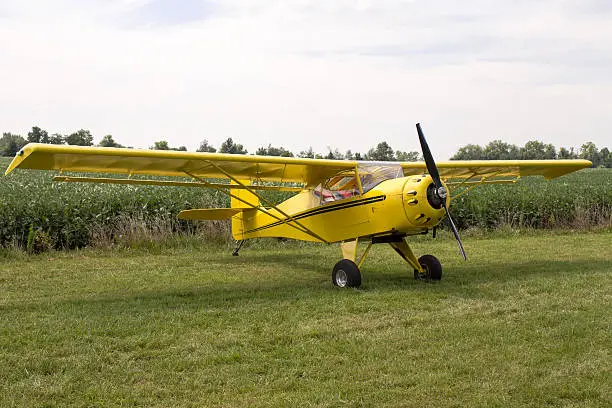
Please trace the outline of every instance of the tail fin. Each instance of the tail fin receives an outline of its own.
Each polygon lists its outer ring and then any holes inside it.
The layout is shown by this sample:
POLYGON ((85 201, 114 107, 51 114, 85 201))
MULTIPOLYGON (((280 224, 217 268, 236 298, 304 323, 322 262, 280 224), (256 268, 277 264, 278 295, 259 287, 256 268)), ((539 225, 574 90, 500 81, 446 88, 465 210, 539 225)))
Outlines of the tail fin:
MULTIPOLYGON (((258 207, 260 204, 258 197, 250 191, 242 188, 238 189, 230 189, 230 195, 240 198, 238 199, 231 197, 231 208, 249 208, 258 207)), ((250 185, 250 181, 246 180, 241 182, 245 185, 250 185)))
MULTIPOLYGON (((244 239, 244 231, 247 230, 246 226, 249 220, 251 220, 255 215, 257 211, 255 208, 260 206, 260 202, 258 197, 250 191, 242 188, 238 189, 230 189, 230 194, 232 194, 230 201, 230 207, 234 209, 245 209, 232 218, 232 234, 235 240, 240 240, 244 239)), ((245 185, 250 185, 250 181, 246 180, 247 181, 240 181, 245 185)))

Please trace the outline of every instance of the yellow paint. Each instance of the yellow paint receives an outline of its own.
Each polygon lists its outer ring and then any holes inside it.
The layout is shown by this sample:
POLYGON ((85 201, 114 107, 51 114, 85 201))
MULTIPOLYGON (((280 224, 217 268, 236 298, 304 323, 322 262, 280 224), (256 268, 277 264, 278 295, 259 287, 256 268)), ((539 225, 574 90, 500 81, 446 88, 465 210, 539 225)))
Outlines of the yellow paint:
POLYGON ((354 240, 342 242, 340 245, 344 260, 345 259, 347 259, 352 261, 355 262, 356 260, 357 245, 358 241, 357 239, 354 240))
POLYGON ((418 261, 412 250, 405 239, 403 241, 390 243, 391 247, 393 247, 396 251, 405 260, 415 269, 422 273, 424 272, 422 267, 418 261))

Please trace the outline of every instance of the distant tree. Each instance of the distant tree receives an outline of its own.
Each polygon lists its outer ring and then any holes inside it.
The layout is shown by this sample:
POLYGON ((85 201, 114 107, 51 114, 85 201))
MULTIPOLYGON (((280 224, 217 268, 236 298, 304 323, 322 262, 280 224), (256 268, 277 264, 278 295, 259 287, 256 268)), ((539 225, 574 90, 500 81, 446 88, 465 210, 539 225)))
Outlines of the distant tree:
POLYGON ((219 150, 220 153, 237 154, 247 154, 247 150, 245 149, 244 148, 242 144, 237 144, 231 139, 233 138, 229 138, 224 142, 223 142, 219 150))
POLYGON ((587 142, 582 145, 580 149, 579 158, 589 160, 592 162, 592 167, 598 167, 600 163, 601 159, 599 152, 596 146, 593 142, 587 142))
POLYGON ((551 144, 545 144, 539 141, 528 141, 520 150, 520 158, 526 160, 556 159, 556 151, 555 147, 551 144))
POLYGON ((473 144, 469 144, 460 148, 456 154, 451 157, 451 160, 480 160, 484 159, 484 152, 482 147, 478 145, 473 144))
POLYGON ((311 146, 309 149, 305 151, 300 151, 298 155, 298 157, 303 158, 315 158, 315 155, 311 146))
POLYGON ((89 146, 93 146, 93 137, 89 130, 82 129, 69 135, 65 138, 65 142, 70 145, 89 146))
POLYGON ((211 145, 209 143, 207 139, 204 139, 200 144, 197 150, 195 151, 200 152, 207 152, 214 153, 218 150, 211 145))
POLYGON ((273 156, 290 157, 294 157, 293 153, 289 151, 282 147, 276 148, 278 147, 272 147, 269 143, 268 147, 262 147, 258 148, 255 154, 257 155, 266 156, 273 156))
POLYGON ((421 160, 421 156, 420 156, 419 152, 415 151, 406 152, 397 150, 395 154, 395 158, 397 161, 406 162, 413 162, 421 160))
POLYGON ((22 136, 10 133, 3 133, 3 135, 0 139, 0 156, 5 156, 12 157, 28 143, 22 136))
POLYGON ((124 146, 114 141, 113 137, 109 134, 104 136, 99 143, 98 146, 103 147, 108 147, 123 148, 124 146))
POLYGON ((484 155, 484 159, 489 160, 513 160, 520 159, 520 149, 515 145, 509 144, 504 142, 500 140, 495 140, 486 145, 483 151, 484 155))
POLYGON ((49 136, 47 131, 40 128, 36 126, 34 126, 33 128, 32 126, 32 131, 28 132, 27 141, 30 143, 49 143, 49 136))
POLYGON ((343 154, 336 148, 332 150, 332 148, 328 146, 328 154, 323 158, 330 160, 343 160, 344 158, 343 154))
POLYGON ((344 155, 344 158, 347 160, 355 160, 355 156, 350 149, 349 150, 348 149, 344 155))
POLYGON ((383 142, 379 143, 376 147, 369 150, 366 156, 367 160, 380 161, 394 161, 395 157, 394 155, 394 151, 384 140, 383 142))
POLYGON ((568 150, 567 148, 563 147, 561 147, 558 152, 557 157, 559 159, 574 159, 578 158, 577 154, 574 152, 574 148, 572 147, 568 150))
POLYGON ((364 157, 362 157, 361 153, 357 152, 354 156, 354 160, 359 161, 365 160, 364 157))
POLYGON ((152 150, 170 150, 170 148, 168 142, 164 140, 160 140, 162 141, 157 141, 153 143, 155 144, 148 149, 152 150))
POLYGON ((607 147, 605 147, 601 149, 599 154, 600 158, 600 165, 607 168, 612 168, 612 154, 607 147))
POLYGON ((48 142, 49 144, 53 144, 60 145, 65 144, 65 136, 61 135, 61 134, 56 133, 49 136, 49 140, 48 142))
POLYGON ((170 147, 167 141, 163 140, 159 141, 155 141, 153 146, 149 147, 149 149, 154 150, 164 150, 169 151, 167 150, 176 151, 187 151, 187 149, 185 146, 175 147, 170 147))

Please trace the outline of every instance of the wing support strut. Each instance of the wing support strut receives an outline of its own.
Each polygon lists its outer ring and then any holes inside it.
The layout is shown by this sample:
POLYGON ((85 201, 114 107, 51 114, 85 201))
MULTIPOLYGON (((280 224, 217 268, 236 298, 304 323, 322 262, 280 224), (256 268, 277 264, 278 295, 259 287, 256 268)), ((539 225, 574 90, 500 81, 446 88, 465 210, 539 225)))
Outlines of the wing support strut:
MULTIPOLYGON (((205 184, 198 182, 183 182, 160 180, 143 179, 121 178, 109 178, 87 177, 61 176, 62 175, 53 177, 53 181, 58 182, 72 182, 93 183, 116 184, 143 185, 169 186, 182 187, 213 187, 238 189, 242 189, 244 187, 222 183, 211 183, 205 184)), ((300 187, 274 186, 258 186, 250 186, 251 189, 258 190, 263 190, 293 192, 299 192, 304 189, 300 187)))
POLYGON ((326 243, 330 243, 329 242, 304 225, 293 218, 293 217, 282 210, 276 205, 266 198, 246 185, 236 178, 214 163, 208 161, 207 163, 211 165, 228 177, 231 180, 240 186, 253 194, 262 202, 266 205, 277 211, 286 218, 282 221, 288 225, 293 225, 289 223, 293 223, 301 228, 304 232, 321 241, 326 243))
POLYGON ((477 174, 474 173, 466 179, 460 182, 454 183, 450 182, 445 184, 450 188, 452 188, 452 192, 461 187, 466 187, 466 189, 455 195, 451 194, 451 202, 455 199, 465 194, 470 191, 474 188, 480 185, 487 184, 499 184, 516 183, 518 179, 508 180, 489 180, 489 179, 497 176, 501 171, 501 170, 489 176, 483 176, 480 180, 472 181, 468 181, 477 174))
MULTIPOLYGON (((224 189, 218 186, 188 172, 183 169, 183 172, 194 179, 195 179, 207 187, 213 188, 231 197, 256 210, 260 211, 269 216, 296 229, 301 232, 308 234, 325 243, 330 243, 307 228, 303 227, 300 223, 294 221, 291 217, 283 219, 264 208, 254 205, 224 189), (292 219, 296 224, 291 223, 292 219)), ((244 188, 260 198, 260 195, 242 183, 236 180, 232 176, 227 176, 229 177, 238 183, 237 188, 244 188)), ((277 211, 279 210, 273 206, 277 211)), ((284 215, 282 211, 280 211, 284 215)))

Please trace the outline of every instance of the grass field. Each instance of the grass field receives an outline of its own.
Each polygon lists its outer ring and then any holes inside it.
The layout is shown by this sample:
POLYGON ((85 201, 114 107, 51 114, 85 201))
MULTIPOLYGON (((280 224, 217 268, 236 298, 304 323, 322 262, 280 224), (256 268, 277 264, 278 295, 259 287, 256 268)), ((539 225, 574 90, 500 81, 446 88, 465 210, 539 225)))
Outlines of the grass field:
POLYGON ((465 237, 469 262, 460 261, 454 240, 443 233, 440 238, 418 237, 414 249, 418 254, 433 253, 441 259, 445 270, 441 283, 417 282, 388 246, 375 246, 363 269, 365 283, 360 290, 341 290, 331 286, 330 269, 339 258, 339 249, 333 246, 270 242, 246 246, 239 257, 230 257, 229 248, 219 245, 199 246, 193 239, 135 250, 52 252, 36 256, 4 251, 0 264, 0 406, 328 406, 503 407, 522 406, 611 407, 612 241, 611 232, 587 233, 551 232, 465 237))

